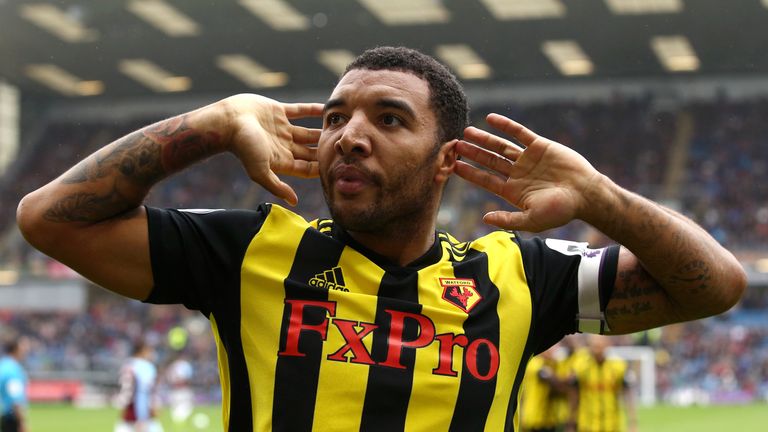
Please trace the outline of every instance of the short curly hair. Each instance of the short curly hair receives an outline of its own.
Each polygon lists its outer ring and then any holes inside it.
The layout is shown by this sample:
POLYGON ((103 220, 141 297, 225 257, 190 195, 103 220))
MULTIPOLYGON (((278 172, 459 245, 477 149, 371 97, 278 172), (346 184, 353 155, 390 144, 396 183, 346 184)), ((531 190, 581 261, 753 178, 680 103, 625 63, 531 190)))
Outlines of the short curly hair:
POLYGON ((463 136, 463 132, 469 123, 468 116, 469 108, 466 95, 461 85, 453 74, 442 64, 430 56, 413 49, 402 47, 383 46, 366 50, 351 62, 347 67, 343 75, 354 69, 383 70, 391 70, 411 73, 426 81, 430 92, 430 104, 437 118, 438 126, 438 139, 440 144, 463 136))

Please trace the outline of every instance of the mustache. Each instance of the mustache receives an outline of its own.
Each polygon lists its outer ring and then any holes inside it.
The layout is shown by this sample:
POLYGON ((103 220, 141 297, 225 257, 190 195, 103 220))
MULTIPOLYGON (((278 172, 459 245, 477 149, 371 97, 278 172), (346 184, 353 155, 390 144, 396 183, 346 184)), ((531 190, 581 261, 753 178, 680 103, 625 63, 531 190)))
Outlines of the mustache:
POLYGON ((368 179, 373 183, 380 186, 382 182, 381 176, 363 165, 359 158, 352 156, 345 156, 332 164, 329 170, 329 179, 332 181, 336 180, 336 174, 339 168, 343 166, 347 167, 351 167, 359 171, 368 179))

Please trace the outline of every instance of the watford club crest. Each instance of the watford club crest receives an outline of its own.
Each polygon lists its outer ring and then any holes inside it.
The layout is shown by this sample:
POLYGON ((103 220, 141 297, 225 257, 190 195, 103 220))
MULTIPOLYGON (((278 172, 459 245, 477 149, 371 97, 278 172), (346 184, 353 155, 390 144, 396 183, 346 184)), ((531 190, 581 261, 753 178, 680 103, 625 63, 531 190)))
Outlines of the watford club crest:
POLYGON ((442 298, 453 305, 457 307, 466 313, 468 313, 478 304, 482 297, 476 288, 474 279, 452 278, 439 278, 443 291, 442 298))

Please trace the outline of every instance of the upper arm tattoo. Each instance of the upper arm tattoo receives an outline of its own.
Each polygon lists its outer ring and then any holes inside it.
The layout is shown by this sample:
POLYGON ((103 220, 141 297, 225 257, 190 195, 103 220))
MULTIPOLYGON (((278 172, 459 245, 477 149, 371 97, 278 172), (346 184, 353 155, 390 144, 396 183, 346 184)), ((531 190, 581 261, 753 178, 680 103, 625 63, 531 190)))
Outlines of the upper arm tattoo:
POLYGON ((607 318, 616 318, 637 316, 652 311, 654 307, 654 298, 664 294, 662 287, 649 275, 638 261, 634 267, 619 271, 616 284, 608 306, 605 313, 607 318))
POLYGON ((220 136, 213 132, 201 132, 190 127, 187 123, 188 113, 155 124, 127 135, 82 161, 61 177, 60 182, 67 185, 84 185, 83 189, 60 198, 50 206, 43 216, 46 220, 54 222, 94 222, 115 216, 139 205, 149 188, 168 175, 217 152, 221 144, 220 136))
POLYGON ((688 295, 697 295, 702 294, 710 289, 712 276, 710 265, 700 256, 694 252, 701 249, 691 244, 691 240, 679 234, 674 236, 675 248, 680 251, 680 258, 676 264, 673 271, 667 278, 666 283, 674 287, 687 288, 688 295))

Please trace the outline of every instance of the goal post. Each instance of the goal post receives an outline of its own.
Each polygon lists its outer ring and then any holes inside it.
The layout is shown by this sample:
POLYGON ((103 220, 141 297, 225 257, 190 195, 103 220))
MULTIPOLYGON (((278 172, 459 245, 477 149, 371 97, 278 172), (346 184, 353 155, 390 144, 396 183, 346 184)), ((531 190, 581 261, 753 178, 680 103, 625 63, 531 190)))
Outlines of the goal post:
POLYGON ((629 369, 635 373, 637 377, 636 391, 638 392, 640 405, 645 406, 651 406, 656 404, 656 373, 655 352, 653 348, 645 346, 614 346, 607 349, 607 355, 625 359, 629 364, 629 369))

